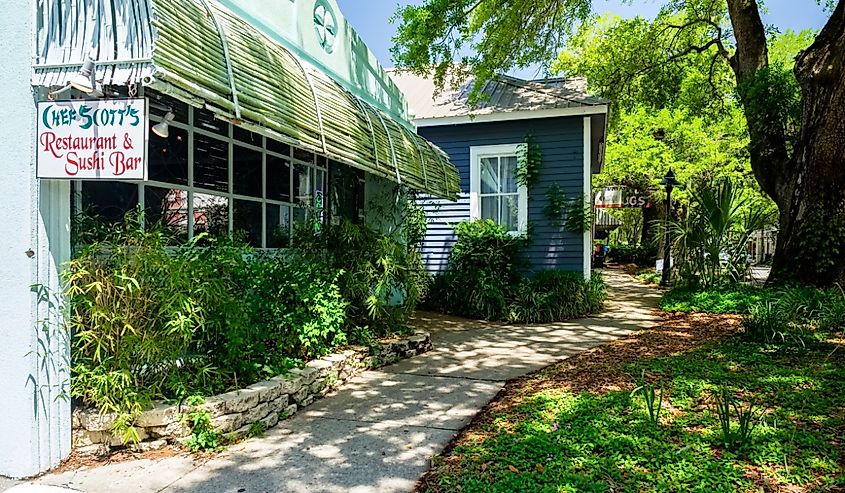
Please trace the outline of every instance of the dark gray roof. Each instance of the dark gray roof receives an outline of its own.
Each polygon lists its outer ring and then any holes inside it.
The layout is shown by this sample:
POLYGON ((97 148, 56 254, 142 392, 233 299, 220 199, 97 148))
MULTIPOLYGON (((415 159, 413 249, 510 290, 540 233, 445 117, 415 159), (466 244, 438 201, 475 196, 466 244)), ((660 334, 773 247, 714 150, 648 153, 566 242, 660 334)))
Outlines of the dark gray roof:
POLYGON ((588 106, 608 105, 608 101, 600 98, 589 96, 586 91, 586 79, 580 78, 564 79, 560 78, 530 81, 508 76, 501 76, 484 84, 481 91, 487 96, 474 107, 469 106, 468 97, 475 80, 470 80, 457 89, 445 88, 438 94, 433 79, 402 71, 388 70, 389 74, 400 89, 404 92, 415 119, 433 119, 525 111, 547 110, 588 106))

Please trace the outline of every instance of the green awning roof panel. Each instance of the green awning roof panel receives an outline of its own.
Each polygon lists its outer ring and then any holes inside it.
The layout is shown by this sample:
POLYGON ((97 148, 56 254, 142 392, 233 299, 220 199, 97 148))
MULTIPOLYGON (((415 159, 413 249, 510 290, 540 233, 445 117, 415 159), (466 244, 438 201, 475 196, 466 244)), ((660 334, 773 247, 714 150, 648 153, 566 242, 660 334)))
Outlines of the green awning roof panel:
MULTIPOLYGON (((213 0, 147 0, 149 9, 138 8, 133 16, 152 25, 149 40, 139 34, 138 25, 115 30, 115 46, 140 45, 133 49, 137 62, 121 63, 117 54, 103 83, 118 83, 123 73, 143 74, 143 84, 213 111, 220 117, 269 136, 325 155, 330 158, 437 196, 455 200, 460 190, 458 173, 444 152, 377 108, 353 94, 323 72, 299 58, 248 22, 213 0), (120 39, 120 33, 126 33, 126 39, 120 39)), ((33 84, 45 85, 45 81, 58 82, 62 77, 55 66, 36 65, 33 84)), ((100 21, 121 21, 116 13, 100 21)), ((48 36, 43 45, 59 46, 48 36)), ((64 4, 69 0, 53 0, 64 4)))
POLYGON ((457 172, 443 152, 382 112, 356 97, 322 72, 302 61, 258 30, 217 3, 200 0, 152 0, 153 25, 156 30, 152 60, 155 69, 150 83, 165 82, 215 105, 222 116, 236 122, 248 121, 270 129, 304 147, 313 149, 339 161, 441 197, 455 198, 460 190, 457 172), (207 92, 217 94, 217 98, 208 98, 207 92))

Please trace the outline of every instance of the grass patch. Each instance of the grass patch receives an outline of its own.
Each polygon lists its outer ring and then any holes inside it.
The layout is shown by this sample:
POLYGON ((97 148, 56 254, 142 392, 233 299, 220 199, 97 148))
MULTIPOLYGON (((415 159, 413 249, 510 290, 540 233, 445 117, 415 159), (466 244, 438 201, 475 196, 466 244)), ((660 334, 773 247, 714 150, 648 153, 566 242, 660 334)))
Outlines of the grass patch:
POLYGON ((686 313, 697 312, 719 314, 747 314, 752 306, 771 299, 776 295, 775 291, 764 287, 738 284, 733 284, 704 289, 697 287, 679 287, 666 292, 660 303, 660 309, 669 312, 681 312, 686 313))
POLYGON ((845 348, 829 342, 800 347, 753 344, 732 335, 739 325, 735 316, 690 315, 667 317, 662 326, 584 353, 510 385, 455 441, 421 482, 421 491, 504 492, 612 492, 670 491, 682 492, 833 491, 845 487, 843 437, 845 430, 845 348), (753 408, 755 425, 749 441, 738 448, 725 447, 716 402, 725 385, 742 405, 753 408), (644 381, 663 392, 663 409, 657 425, 650 419, 642 392, 631 392, 644 381))

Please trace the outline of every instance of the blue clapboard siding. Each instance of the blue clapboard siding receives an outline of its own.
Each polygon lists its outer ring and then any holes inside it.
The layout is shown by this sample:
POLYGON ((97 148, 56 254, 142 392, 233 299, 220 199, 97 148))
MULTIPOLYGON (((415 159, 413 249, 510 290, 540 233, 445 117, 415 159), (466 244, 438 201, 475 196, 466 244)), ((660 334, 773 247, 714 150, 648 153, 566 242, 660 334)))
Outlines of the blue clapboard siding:
POLYGON ((476 123, 418 128, 419 134, 441 147, 448 154, 460 173, 463 193, 457 203, 424 197, 418 201, 428 213, 429 227, 423 246, 423 256, 429 271, 437 272, 445 268, 450 250, 455 240, 455 233, 450 225, 469 219, 470 146, 478 146, 521 143, 529 132, 544 154, 539 177, 528 189, 529 221, 532 229, 531 242, 525 253, 532 270, 553 268, 581 272, 583 268, 583 235, 566 231, 559 227, 552 227, 543 210, 548 201, 547 192, 552 184, 556 183, 565 191, 567 198, 575 198, 583 194, 583 117, 564 117, 500 122, 476 123))

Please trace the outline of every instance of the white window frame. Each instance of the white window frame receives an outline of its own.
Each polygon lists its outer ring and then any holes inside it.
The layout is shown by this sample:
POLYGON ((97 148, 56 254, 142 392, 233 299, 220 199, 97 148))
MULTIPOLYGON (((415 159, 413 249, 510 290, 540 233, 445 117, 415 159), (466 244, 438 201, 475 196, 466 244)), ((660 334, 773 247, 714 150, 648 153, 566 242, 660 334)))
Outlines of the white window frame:
MULTIPOLYGON (((470 146, 470 219, 477 219, 481 217, 481 178, 480 167, 482 158, 518 156, 518 150, 525 143, 515 143, 498 145, 476 146, 470 146)), ((528 187, 524 184, 519 184, 518 189, 518 231, 510 233, 517 235, 526 235, 528 227, 528 187)))

